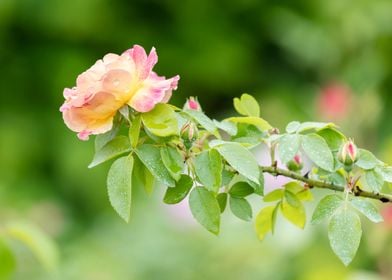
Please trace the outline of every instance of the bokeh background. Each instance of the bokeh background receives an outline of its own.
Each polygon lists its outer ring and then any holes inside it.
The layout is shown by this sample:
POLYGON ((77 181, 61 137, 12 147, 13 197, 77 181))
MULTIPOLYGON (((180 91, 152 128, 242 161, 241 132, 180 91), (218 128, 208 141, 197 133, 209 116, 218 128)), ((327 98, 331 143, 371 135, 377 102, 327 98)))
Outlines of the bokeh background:
MULTIPOLYGON (((141 190, 135 190, 131 223, 125 224, 110 207, 107 197, 105 178, 109 163, 90 171, 87 166, 93 154, 93 141, 81 142, 65 127, 58 109, 63 101, 62 89, 74 85, 76 76, 108 52, 119 53, 137 43, 148 49, 155 45, 160 56, 156 71, 165 76, 181 75, 180 85, 172 100, 180 106, 188 95, 198 96, 205 112, 216 119, 232 114, 232 98, 246 92, 253 94, 262 104, 262 116, 281 129, 291 120, 334 121, 360 145, 374 151, 383 161, 392 162, 392 1, 388 0, 294 0, 269 1, 263 0, 224 1, 220 0, 82 0, 0 0, 0 226, 15 220, 26 220, 36 225, 53 238, 59 248, 61 256, 57 272, 48 273, 28 250, 16 246, 17 268, 11 279, 260 279, 392 279, 392 217, 390 208, 383 209, 387 223, 371 226, 363 219, 364 235, 357 257, 347 269, 343 266, 329 248, 325 225, 307 228, 301 231, 282 221, 278 223, 277 233, 261 243, 257 239, 252 224, 237 220, 227 213, 223 217, 221 236, 215 237, 197 225, 190 216, 186 203, 178 206, 167 206, 162 203, 162 187, 149 197, 141 190)), ((254 213, 262 207, 262 201, 255 200, 254 213)))

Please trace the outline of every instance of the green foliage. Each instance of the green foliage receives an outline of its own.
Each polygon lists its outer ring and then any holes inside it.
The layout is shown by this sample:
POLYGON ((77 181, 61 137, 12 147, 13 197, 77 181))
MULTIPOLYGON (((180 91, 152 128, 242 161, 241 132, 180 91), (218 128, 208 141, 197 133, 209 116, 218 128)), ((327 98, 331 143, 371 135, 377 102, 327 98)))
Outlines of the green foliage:
POLYGON ((263 198, 265 202, 272 202, 274 201, 281 200, 284 194, 284 190, 282 189, 276 189, 272 191, 264 196, 264 198, 263 198))
POLYGON ((380 162, 372 153, 364 149, 360 149, 359 152, 359 159, 356 163, 357 166, 363 169, 368 170, 375 168, 377 164, 381 163, 380 162))
POLYGON ((234 98, 233 102, 235 110, 240 114, 246 116, 255 117, 259 117, 260 113, 260 108, 258 103, 253 96, 250 95, 245 93, 246 94, 242 94, 240 98, 234 98))
POLYGON ((237 182, 230 188, 229 193, 231 196, 240 198, 245 197, 253 193, 254 193, 254 189, 251 185, 246 182, 237 182))
POLYGON ((289 191, 286 190, 284 194, 284 200, 283 198, 281 205, 280 203, 281 211, 282 213, 285 218, 293 224, 301 228, 304 228, 306 220, 306 215, 304 207, 302 203, 298 197, 294 194, 289 191))
POLYGON ((194 162, 195 172, 199 181, 210 190, 214 192, 217 192, 219 188, 222 184, 222 172, 223 166, 222 159, 219 153, 214 149, 208 150, 210 151, 205 151, 201 153, 195 157, 194 162))
POLYGON ((167 169, 170 173, 173 178, 177 181, 180 179, 182 171, 183 171, 184 167, 184 161, 183 157, 179 151, 175 148, 169 146, 165 146, 160 149, 161 157, 164 164, 167 169))
POLYGON ((232 167, 242 175, 255 183, 259 183, 260 173, 259 169, 258 164, 253 155, 244 147, 237 143, 232 143, 226 142, 214 147, 230 165, 232 167))
POLYGON ((258 213, 255 223, 255 228, 257 235, 260 240, 263 240, 268 232, 272 230, 273 226, 273 217, 274 211, 276 207, 274 206, 268 206, 264 208, 258 213))
POLYGON ((150 195, 153 191, 155 182, 155 178, 152 174, 138 158, 139 157, 134 157, 133 169, 132 176, 132 186, 135 188, 143 188, 148 195, 150 195))
POLYGON ((117 136, 117 137, 107 143, 100 149, 96 152, 94 157, 92 161, 88 167, 92 168, 102 163, 121 155, 130 151, 131 150, 130 143, 128 137, 122 136, 117 136))
POLYGON ((201 225, 213 234, 219 234, 221 216, 228 204, 233 215, 244 221, 251 221, 253 214, 248 198, 254 194, 263 196, 263 202, 274 204, 262 208, 255 218, 255 230, 259 239, 263 240, 267 233, 276 231, 275 224, 279 213, 289 222, 302 230, 306 223, 305 203, 313 199, 312 187, 328 189, 345 193, 345 199, 336 194, 328 194, 322 197, 312 216, 311 223, 315 225, 329 219, 328 234, 332 249, 345 265, 350 263, 358 248, 362 232, 357 210, 374 223, 382 222, 382 218, 375 206, 367 200, 353 195, 361 195, 366 192, 365 196, 390 201, 391 197, 380 194, 385 181, 392 182, 392 168, 376 158, 373 154, 365 150, 359 150, 359 159, 343 165, 339 160, 344 156, 341 148, 350 141, 331 123, 307 122, 292 122, 287 125, 285 133, 281 134, 266 121, 260 117, 260 109, 255 99, 249 95, 245 94, 234 100, 235 109, 242 117, 231 117, 221 122, 209 118, 201 111, 186 109, 182 110, 167 104, 159 104, 151 112, 126 114, 126 122, 130 127, 127 136, 123 136, 117 127, 110 132, 96 138, 97 151, 90 168, 125 153, 132 153, 116 160, 110 169, 107 180, 109 199, 113 207, 125 221, 129 221, 130 215, 132 188, 143 188, 150 195, 157 180, 167 187, 163 200, 166 204, 177 204, 188 197, 189 206, 193 216, 201 225), (296 155, 305 154, 314 164, 306 175, 286 169, 279 168, 275 159, 275 152, 286 166, 296 155), (294 179, 264 196, 264 171, 274 175, 281 175, 294 179), (268 144, 272 162, 270 166, 260 166, 250 149, 262 143, 268 144), (219 135, 221 131, 225 132, 224 136, 219 135))
POLYGON ((167 169, 161 157, 160 149, 158 147, 151 144, 144 144, 135 149, 136 153, 139 158, 148 169, 154 176, 156 178, 164 184, 173 187, 175 186, 175 181, 172 177, 170 173, 167 169))
POLYGON ((326 142, 331 150, 332 151, 337 152, 343 143, 343 142, 347 140, 347 138, 339 131, 334 128, 325 128, 318 131, 317 134, 321 136, 326 142))
POLYGON ((230 208, 233 214, 239 218, 245 221, 250 221, 252 218, 252 210, 251 206, 248 201, 244 198, 240 197, 230 196, 230 208))
POLYGON ((132 187, 132 173, 134 161, 132 155, 123 157, 116 160, 112 165, 109 171, 107 179, 107 183, 109 199, 112 206, 123 219, 127 222, 129 222, 130 216, 131 203, 132 187))
POLYGON ((217 128, 214 122, 202 112, 194 110, 184 110, 184 113, 189 116, 193 119, 201 126, 209 132, 216 136, 217 135, 217 128))
POLYGON ((176 114, 170 105, 160 103, 156 105, 154 109, 146 113, 143 113, 141 118, 144 125, 147 129, 149 131, 153 134, 160 137, 165 137, 178 134, 178 123, 177 119, 176 114))
POLYGON ((119 130, 119 126, 117 125, 113 125, 113 128, 109 131, 103 134, 96 135, 95 142, 95 152, 97 152, 103 148, 106 144, 115 138, 119 130))
POLYGON ((326 196, 320 201, 315 210, 312 217, 312 224, 316 224, 320 223, 325 219, 329 219, 335 212, 343 203, 343 199, 339 196, 334 194, 326 196))
POLYGON ((332 249, 335 253, 341 260, 346 266, 351 262, 355 255, 359 246, 362 233, 360 217, 352 210, 348 208, 342 208, 333 215, 330 221, 328 228, 328 235, 332 249))
POLYGON ((379 193, 381 190, 383 186, 384 182, 383 176, 378 172, 376 170, 372 169, 373 170, 366 170, 364 173, 364 177, 366 181, 366 183, 369 189, 377 193, 379 193))
POLYGON ((383 219, 376 207, 369 201, 366 199, 358 197, 354 197, 351 201, 351 205, 364 215, 371 221, 375 223, 378 223, 383 221, 383 219))
POLYGON ((325 170, 332 172, 334 169, 334 161, 333 156, 325 140, 320 136, 316 134, 312 133, 313 134, 307 134, 302 137, 302 147, 307 155, 316 165, 325 170))
POLYGON ((129 138, 132 148, 136 148, 138 144, 139 140, 141 125, 141 115, 137 115, 132 122, 129 129, 129 138))
POLYGON ((175 187, 168 187, 166 193, 165 193, 163 201, 168 204, 176 204, 180 202, 187 196, 193 185, 193 181, 191 177, 188 176, 183 174, 180 178, 176 183, 175 187))
POLYGON ((262 131, 264 131, 272 128, 272 126, 265 120, 261 118, 257 117, 232 117, 225 120, 227 121, 237 123, 248 124, 253 125, 262 131))
POLYGON ((278 139, 278 151, 281 161, 285 164, 287 163, 294 158, 294 156, 298 153, 300 146, 301 141, 300 143, 301 138, 300 135, 296 134, 287 134, 278 139))
POLYGON ((219 234, 220 222, 220 217, 221 209, 218 202, 213 193, 202 187, 195 187, 190 194, 189 201, 189 205, 193 216, 201 225, 214 234, 219 234))
POLYGON ((227 204, 228 194, 226 193, 219 193, 216 198, 217 198, 218 203, 220 208, 221 213, 223 213, 225 209, 227 204))

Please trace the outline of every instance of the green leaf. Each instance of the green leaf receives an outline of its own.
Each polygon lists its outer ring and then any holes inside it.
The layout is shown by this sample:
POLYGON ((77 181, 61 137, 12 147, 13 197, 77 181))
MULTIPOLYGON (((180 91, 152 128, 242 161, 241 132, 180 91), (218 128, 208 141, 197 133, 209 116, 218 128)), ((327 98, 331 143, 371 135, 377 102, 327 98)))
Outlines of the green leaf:
POLYGON ((297 208, 301 207, 302 204, 298 197, 295 194, 288 190, 285 190, 284 193, 284 198, 288 203, 291 206, 295 208, 297 208))
POLYGON ((220 208, 220 212, 223 213, 226 207, 227 201, 227 197, 228 197, 227 193, 219 193, 216 198, 218 202, 220 208))
POLYGON ((334 215, 331 219, 328 229, 328 235, 332 249, 334 252, 346 266, 351 262, 355 255, 359 246, 362 233, 360 218, 358 216, 355 212, 349 209, 343 208, 334 215))
POLYGON ((281 205, 280 205, 283 216, 289 221, 298 227, 303 229, 305 225, 306 219, 306 215, 304 207, 302 203, 295 195, 288 191, 285 191, 284 199, 282 201, 281 205))
POLYGON ((264 133, 258 128, 256 126, 244 123, 237 123, 237 129, 238 127, 237 133, 236 135, 232 137, 232 141, 238 142, 244 144, 242 145, 255 146, 260 145, 260 143, 264 135, 264 133))
POLYGON ((258 195, 263 196, 264 194, 264 175, 261 171, 260 173, 259 182, 257 183, 247 180, 247 181, 254 190, 254 193, 258 195))
POLYGON ((165 166, 162 160, 159 148, 153 145, 149 144, 143 144, 136 149, 136 153, 139 158, 152 174, 156 178, 165 185, 173 187, 175 186, 175 180, 172 178, 170 173, 165 166))
POLYGON ((256 217, 255 224, 255 230, 259 239, 262 240, 264 239, 266 234, 270 231, 272 230, 273 223, 272 218, 275 207, 276 206, 267 206, 260 211, 256 217))
POLYGON ((140 114, 136 116, 134 120, 133 120, 129 130, 129 137, 132 148, 136 148, 138 144, 140 134, 141 126, 141 116, 140 114))
POLYGON ((237 126, 233 123, 228 121, 224 121, 218 122, 220 121, 213 120, 214 124, 220 129, 224 131, 230 135, 233 136, 237 134, 238 130, 237 131, 237 126))
POLYGON ((377 166, 380 162, 371 152, 364 149, 359 149, 359 158, 357 162, 355 164, 359 167, 363 169, 368 170, 372 169, 377 166))
POLYGON ((289 123, 288 124, 286 127, 286 132, 289 133, 295 133, 297 131, 301 124, 299 124, 301 123, 297 121, 293 121, 289 123))
POLYGON ((296 134, 286 134, 279 138, 278 145, 278 153, 281 160, 284 164, 286 164, 291 160, 293 159, 296 154, 297 154, 300 147, 300 135, 296 134))
POLYGON ((118 159, 113 163, 109 171, 107 179, 107 183, 109 199, 112 206, 116 211, 122 219, 129 223, 131 205, 132 183, 133 157, 131 156, 127 156, 118 159))
POLYGON ((321 136, 326 142, 331 150, 334 151, 338 151, 343 143, 345 140, 346 142, 346 137, 339 131, 333 128, 325 128, 321 130, 316 133, 321 136))
POLYGON ((383 166, 378 169, 379 172, 382 176, 384 181, 391 183, 392 183, 392 167, 390 166, 383 166))
POLYGON ((12 252, 5 242, 4 241, 0 239, 0 279, 9 279, 15 270, 16 266, 16 263, 15 258, 12 252))
POLYGON ((264 196, 263 200, 266 202, 271 202, 279 200, 281 200, 284 194, 284 190, 282 189, 275 189, 264 196))
POLYGON ((220 226, 220 208, 217 200, 214 196, 213 193, 202 187, 196 187, 190 192, 189 203, 190 209, 194 218, 204 227, 213 234, 218 235, 220 226))
POLYGON ((200 111, 193 110, 189 110, 185 109, 187 110, 182 111, 192 118, 204 128, 211 133, 216 136, 218 135, 218 131, 216 126, 212 120, 202 112, 200 111))
POLYGON ((124 136, 117 136, 117 137, 110 141, 106 144, 98 151, 96 152, 92 161, 87 168, 91 168, 96 166, 102 163, 114 158, 123 154, 131 151, 131 146, 128 137, 124 136))
POLYGON ((298 199, 299 199, 302 201, 309 201, 313 199, 313 196, 310 190, 309 189, 305 189, 301 184, 295 181, 293 181, 284 185, 284 189, 296 195, 298 199))
POLYGON ((310 134, 304 135, 302 137, 302 147, 307 155, 316 165, 325 170, 332 172, 334 169, 334 161, 332 153, 327 144, 325 140, 320 136, 314 133, 310 134))
POLYGON ((325 197, 320 201, 315 210, 312 217, 311 223, 314 225, 321 223, 324 219, 328 219, 333 216, 337 209, 342 206, 343 202, 344 202, 342 198, 340 196, 333 194, 334 195, 329 195, 325 197))
POLYGON ((222 185, 225 186, 229 185, 233 178, 235 174, 234 173, 229 171, 225 169, 223 169, 222 172, 222 185))
POLYGON ((110 141, 114 139, 116 136, 119 130, 119 126, 114 124, 113 123, 113 128, 109 131, 105 133, 96 135, 95 140, 95 152, 97 152, 110 141))
POLYGON ((377 172, 375 171, 377 170, 371 169, 373 170, 368 170, 366 171, 364 176, 367 184, 370 189, 374 192, 378 193, 381 192, 384 182, 383 176, 377 172))
POLYGON ((165 194, 163 201, 168 204, 175 204, 181 202, 187 195, 191 189, 193 185, 193 181, 191 177, 188 176, 183 174, 179 180, 180 181, 176 182, 176 186, 174 187, 168 187, 168 188, 165 194))
POLYGON ((351 201, 351 205, 359 211, 364 215, 370 220, 375 223, 378 223, 383 221, 383 219, 376 207, 368 200, 364 198, 357 197, 353 197, 351 201))
POLYGON ((237 143, 225 143, 220 145, 215 147, 215 148, 232 167, 236 170, 242 175, 255 183, 259 183, 260 173, 258 164, 251 152, 239 144, 237 143))
POLYGON ((275 206, 275 207, 272 214, 272 218, 271 233, 274 234, 275 230, 276 220, 277 222, 277 216, 280 208, 281 202, 278 202, 275 206))
POLYGON ((231 196, 238 197, 240 198, 245 197, 253 193, 254 193, 254 189, 251 185, 246 182, 237 182, 230 188, 229 193, 231 196))
POLYGON ((297 130, 297 132, 302 132, 308 130, 313 130, 317 131, 322 129, 324 128, 333 127, 331 128, 336 127, 335 124, 331 123, 317 122, 303 122, 305 123, 301 123, 301 124, 297 130))
POLYGON ((167 104, 160 103, 155 106, 153 110, 141 114, 141 116, 144 126, 153 134, 160 137, 165 137, 178 134, 178 123, 176 115, 172 107, 167 104))
POLYGON ((26 222, 19 221, 10 223, 5 226, 5 231, 8 236, 23 243, 27 248, 29 248, 34 255, 47 271, 51 271, 55 270, 58 266, 59 260, 59 252, 57 246, 49 236, 34 225, 30 223, 26 222))
POLYGON ((143 188, 149 196, 153 191, 155 182, 155 178, 154 177, 151 173, 138 158, 139 157, 134 157, 134 161, 132 177, 132 184, 133 188, 143 188))
POLYGON ((161 148, 160 152, 162 160, 165 166, 170 173, 173 178, 177 181, 180 179, 182 171, 183 171, 184 167, 184 161, 183 157, 177 149, 169 146, 166 146, 161 148))
POLYGON ((224 120, 227 121, 235 123, 241 123, 253 125, 262 131, 268 130, 272 128, 272 126, 265 120, 259 117, 231 117, 224 120))
POLYGON ((283 186, 285 190, 289 191, 294 194, 296 194, 304 190, 304 188, 301 184, 296 181, 292 181, 288 183, 287 183, 283 186))
POLYGON ((214 149, 210 149, 212 150, 202 152, 193 160, 196 174, 200 182, 210 190, 216 192, 217 192, 219 188, 222 184, 222 172, 223 166, 222 159, 219 153, 214 149))
POLYGON ((254 97, 250 95, 245 93, 246 94, 242 94, 240 98, 234 98, 234 107, 239 114, 247 116, 259 117, 260 113, 260 108, 258 103, 254 97))
POLYGON ((311 189, 303 189, 303 190, 297 193, 296 194, 297 197, 302 201, 309 201, 313 200, 313 195, 311 191, 309 190, 311 189))
POLYGON ((246 199, 238 197, 235 197, 231 196, 230 199, 230 208, 233 214, 239 218, 245 221, 250 221, 252 218, 252 209, 249 203, 246 199))

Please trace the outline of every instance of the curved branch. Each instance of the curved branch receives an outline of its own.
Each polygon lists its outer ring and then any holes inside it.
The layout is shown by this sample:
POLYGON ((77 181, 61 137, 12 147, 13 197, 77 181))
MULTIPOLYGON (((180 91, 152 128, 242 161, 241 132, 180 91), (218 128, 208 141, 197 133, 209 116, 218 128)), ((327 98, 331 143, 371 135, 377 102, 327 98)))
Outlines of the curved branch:
MULTIPOLYGON (((260 166, 262 172, 269 173, 273 175, 278 176, 278 175, 287 177, 301 181, 305 183, 311 187, 334 190, 337 191, 344 192, 345 188, 344 186, 317 180, 313 179, 307 178, 298 173, 283 169, 272 166, 260 166)), ((359 187, 355 186, 352 192, 355 196, 365 197, 378 200, 384 203, 392 203, 392 195, 385 194, 381 193, 375 193, 362 190, 359 187)))

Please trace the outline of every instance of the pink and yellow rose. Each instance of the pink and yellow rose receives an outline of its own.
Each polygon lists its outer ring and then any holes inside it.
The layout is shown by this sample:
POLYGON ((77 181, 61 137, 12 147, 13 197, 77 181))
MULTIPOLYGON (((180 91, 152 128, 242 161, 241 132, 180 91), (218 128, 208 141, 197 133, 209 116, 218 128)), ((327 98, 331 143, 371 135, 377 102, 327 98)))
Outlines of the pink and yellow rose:
POLYGON ((158 75, 152 70, 158 59, 155 49, 153 47, 148 56, 145 51, 141 46, 136 45, 120 55, 114 54, 106 54, 103 59, 98 61, 86 71, 79 75, 76 82, 76 87, 64 89, 64 95, 65 101, 60 110, 63 114, 63 118, 68 128, 78 133, 78 137, 82 140, 87 140, 89 135, 105 133, 111 129, 113 124, 113 119, 119 109, 125 105, 129 105, 133 109, 138 112, 147 112, 153 109, 157 103, 165 103, 171 98, 172 90, 176 90, 179 77, 178 75, 169 79, 158 75))

